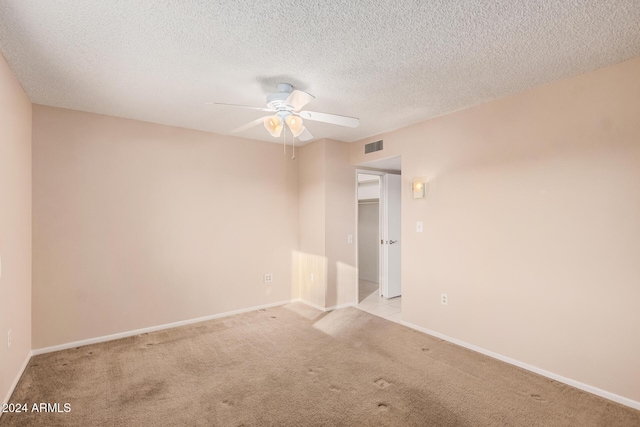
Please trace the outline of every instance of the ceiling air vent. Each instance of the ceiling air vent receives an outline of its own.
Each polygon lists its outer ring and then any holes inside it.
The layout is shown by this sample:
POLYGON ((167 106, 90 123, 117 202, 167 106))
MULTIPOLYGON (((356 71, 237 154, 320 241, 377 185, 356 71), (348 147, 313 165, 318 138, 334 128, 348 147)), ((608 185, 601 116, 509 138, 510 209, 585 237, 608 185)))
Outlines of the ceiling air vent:
POLYGON ((365 145, 365 154, 372 153, 372 152, 381 151, 383 148, 383 140, 378 140, 380 141, 373 142, 365 145))

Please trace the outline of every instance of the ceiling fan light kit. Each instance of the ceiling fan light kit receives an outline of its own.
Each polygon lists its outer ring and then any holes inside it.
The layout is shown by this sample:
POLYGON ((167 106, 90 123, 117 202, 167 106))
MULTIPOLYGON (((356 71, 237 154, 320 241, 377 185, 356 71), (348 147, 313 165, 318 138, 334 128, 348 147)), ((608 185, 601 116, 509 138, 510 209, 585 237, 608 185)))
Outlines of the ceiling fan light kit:
POLYGON ((294 137, 299 137, 304 130, 304 126, 302 118, 296 116, 291 114, 284 119, 287 125, 291 131, 294 137))
POLYGON ((282 122, 279 116, 275 115, 273 116, 268 116, 264 118, 263 122, 264 126, 271 135, 275 137, 279 137, 283 129, 282 122))
POLYGON ((257 125, 262 122, 266 130, 274 137, 279 137, 286 124, 293 136, 299 138, 300 141, 308 141, 314 138, 305 125, 303 119, 339 125, 354 128, 359 126, 359 119, 351 117, 308 111, 301 111, 301 108, 313 100, 314 96, 306 92, 294 89, 292 85, 281 82, 278 86, 278 92, 267 95, 267 108, 229 104, 215 103, 215 105, 230 107, 236 107, 260 111, 276 113, 260 119, 255 120, 234 130, 233 133, 242 132, 257 125))

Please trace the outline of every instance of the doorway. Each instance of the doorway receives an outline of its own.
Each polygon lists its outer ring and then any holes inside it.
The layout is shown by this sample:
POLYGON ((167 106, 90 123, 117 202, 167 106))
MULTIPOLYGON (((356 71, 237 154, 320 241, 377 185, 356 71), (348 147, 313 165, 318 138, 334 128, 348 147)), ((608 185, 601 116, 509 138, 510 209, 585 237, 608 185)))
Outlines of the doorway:
POLYGON ((373 294, 380 295, 380 202, 380 174, 357 173, 358 191, 358 206, 357 210, 358 218, 357 246, 358 250, 358 304, 373 294))
POLYGON ((357 248, 358 272, 357 307, 372 314, 397 322, 401 320, 402 294, 400 270, 401 245, 400 238, 401 180, 399 166, 397 171, 367 170, 356 170, 357 202, 357 248))

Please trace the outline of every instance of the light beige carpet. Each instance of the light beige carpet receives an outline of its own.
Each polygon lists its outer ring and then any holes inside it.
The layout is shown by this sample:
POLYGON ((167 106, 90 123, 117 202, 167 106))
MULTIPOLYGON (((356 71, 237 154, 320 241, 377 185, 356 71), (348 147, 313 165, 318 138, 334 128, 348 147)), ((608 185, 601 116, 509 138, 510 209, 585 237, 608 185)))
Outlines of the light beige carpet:
POLYGON ((179 328, 33 357, 12 397, 11 402, 71 403, 71 413, 4 414, 0 419, 1 426, 382 426, 640 426, 640 412, 617 404, 352 308, 323 313, 301 304, 291 304, 179 328))

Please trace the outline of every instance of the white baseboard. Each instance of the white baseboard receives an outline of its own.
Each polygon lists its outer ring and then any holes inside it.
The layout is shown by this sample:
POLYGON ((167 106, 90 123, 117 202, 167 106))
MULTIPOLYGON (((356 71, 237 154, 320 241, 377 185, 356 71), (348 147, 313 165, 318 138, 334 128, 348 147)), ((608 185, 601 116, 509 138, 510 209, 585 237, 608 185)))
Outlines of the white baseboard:
POLYGON ((78 347, 105 342, 151 332, 183 326, 229 316, 283 305, 293 302, 294 300, 286 300, 242 309, 191 319, 160 325, 134 330, 98 337, 72 342, 33 350, 31 354, 38 355, 78 347))
MULTIPOLYGON (((5 398, 2 402, 2 404, 9 403, 10 398, 13 393, 31 358, 33 354, 30 350, 12 384, 8 391, 8 392, 5 398)), ((0 416, 2 415, 2 411, 0 411, 0 416)))
POLYGON ((324 312, 326 309, 317 304, 311 302, 301 298, 298 298, 293 301, 295 302, 300 302, 305 304, 311 307, 319 310, 324 312))
POLYGON ((345 303, 330 307, 326 308, 325 311, 331 311, 349 307, 355 307, 356 304, 351 302, 352 303, 345 303))
POLYGON ((355 304, 353 303, 346 303, 334 306, 328 307, 324 307, 301 298, 296 299, 292 301, 294 302, 300 302, 305 304, 309 306, 324 312, 327 312, 343 308, 355 306, 355 304))
POLYGON ((400 324, 424 333, 444 340, 513 365, 566 384, 576 388, 604 398, 632 408, 640 410, 640 402, 603 390, 598 388, 545 370, 491 351, 422 327, 413 324, 402 320, 400 324))
MULTIPOLYGON (((296 299, 289 300, 242 309, 161 325, 68 343, 34 350, 29 352, 9 391, 3 403, 7 403, 16 387, 30 359, 34 355, 42 354, 124 338, 137 335, 206 321, 257 310, 279 306, 294 302, 300 302, 324 312, 355 306, 353 302, 325 308, 300 298, 296 299)), ((494 352, 419 326, 402 320, 401 324, 416 330, 442 339, 480 353, 563 383, 632 408, 640 410, 640 402, 615 394, 545 370, 494 352)))

